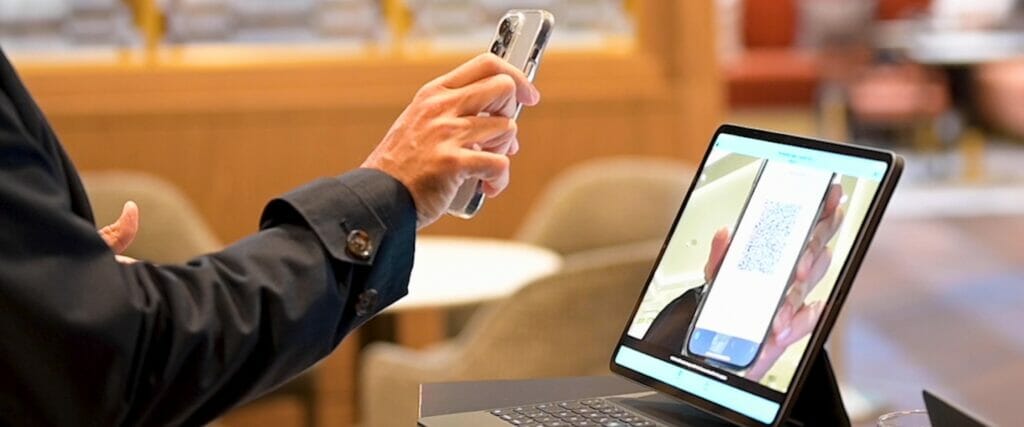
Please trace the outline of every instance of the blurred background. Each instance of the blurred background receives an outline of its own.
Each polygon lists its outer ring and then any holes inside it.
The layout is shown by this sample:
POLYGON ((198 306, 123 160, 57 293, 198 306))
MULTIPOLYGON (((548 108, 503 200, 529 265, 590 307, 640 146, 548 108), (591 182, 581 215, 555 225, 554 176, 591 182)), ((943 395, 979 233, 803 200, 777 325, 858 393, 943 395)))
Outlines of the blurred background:
POLYGON ((543 7, 556 14, 556 29, 537 80, 544 102, 524 112, 512 186, 471 221, 446 218, 424 233, 526 245, 558 258, 558 269, 543 269, 507 295, 387 312, 350 337, 334 355, 289 385, 226 416, 221 425, 410 425, 416 417, 417 383, 432 381, 601 374, 630 306, 609 305, 607 331, 585 322, 590 290, 567 292, 597 270, 620 268, 617 299, 632 304, 715 126, 728 122, 893 149, 907 157, 907 170, 830 342, 850 411, 868 425, 880 411, 921 407, 919 389, 929 387, 999 422, 1013 425, 1024 375, 1024 242, 1024 88, 1024 0, 685 0, 0 0, 0 42, 85 176, 100 222, 113 221, 125 197, 141 201, 142 229, 137 256, 163 262, 181 261, 255 232, 259 211, 268 199, 312 179, 358 167, 420 85, 486 48, 498 17, 513 7, 543 7), (561 300, 545 315, 512 312, 509 303, 540 287, 561 300), (564 326, 577 354, 565 356, 566 337, 518 336, 515 331, 540 320, 564 326), (503 344, 517 353, 532 347, 530 355, 510 360, 503 344))

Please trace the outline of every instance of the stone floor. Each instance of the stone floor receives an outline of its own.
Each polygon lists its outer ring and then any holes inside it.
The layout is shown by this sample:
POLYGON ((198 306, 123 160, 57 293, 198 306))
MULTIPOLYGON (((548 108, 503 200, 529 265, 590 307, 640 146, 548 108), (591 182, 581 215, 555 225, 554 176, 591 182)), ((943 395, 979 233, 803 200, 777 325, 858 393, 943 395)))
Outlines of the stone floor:
POLYGON ((832 338, 842 340, 844 375, 848 382, 889 409, 922 408, 920 393, 922 388, 933 390, 1000 425, 1023 425, 1021 410, 1024 398, 1020 390, 1024 383, 1024 217, 973 217, 969 218, 898 219, 887 221, 881 226, 844 310, 844 330, 832 338))

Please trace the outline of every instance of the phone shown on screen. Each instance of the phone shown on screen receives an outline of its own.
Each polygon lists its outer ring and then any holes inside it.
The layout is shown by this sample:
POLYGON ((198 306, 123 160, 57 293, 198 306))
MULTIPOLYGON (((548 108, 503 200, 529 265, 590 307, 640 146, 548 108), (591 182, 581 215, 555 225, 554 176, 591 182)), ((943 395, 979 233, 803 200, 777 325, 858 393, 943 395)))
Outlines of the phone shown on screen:
POLYGON ((749 367, 756 359, 768 334, 776 312, 783 299, 795 272, 798 261, 823 210, 830 185, 836 177, 835 173, 779 160, 761 160, 760 168, 718 272, 711 281, 692 324, 686 348, 690 355, 741 369, 749 367))
MULTIPOLYGON (((531 10, 510 10, 500 20, 494 38, 490 44, 489 51, 507 61, 522 71, 530 81, 533 81, 539 67, 542 56, 554 25, 554 16, 545 10, 533 9, 531 10)), ((481 208, 485 199, 482 189, 482 181, 474 178, 463 183, 448 209, 448 214, 462 218, 472 218, 481 208)), ((518 118, 522 104, 509 105, 509 111, 505 113, 514 119, 518 118)))

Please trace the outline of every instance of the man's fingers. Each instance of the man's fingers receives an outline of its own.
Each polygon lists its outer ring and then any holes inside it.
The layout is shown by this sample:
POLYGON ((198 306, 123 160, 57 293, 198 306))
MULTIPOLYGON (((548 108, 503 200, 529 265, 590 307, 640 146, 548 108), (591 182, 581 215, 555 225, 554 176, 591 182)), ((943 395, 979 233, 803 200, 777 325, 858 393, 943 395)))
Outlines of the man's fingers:
POLYGON ((444 86, 453 89, 460 88, 496 74, 506 74, 514 80, 516 88, 516 97, 522 104, 533 105, 540 101, 540 93, 521 71, 492 53, 485 53, 479 55, 439 78, 438 82, 444 86))
POLYGON ((837 183, 831 183, 826 193, 825 204, 822 211, 821 219, 830 218, 837 209, 841 201, 843 194, 843 190, 841 185, 837 183))
POLYGON ((832 239, 842 223, 845 214, 843 209, 837 207, 832 212, 829 217, 821 219, 816 225, 813 231, 812 236, 814 245, 809 245, 817 252, 822 251, 832 239))
POLYGON ((498 179, 491 181, 482 181, 482 192, 489 197, 495 197, 505 190, 509 184, 510 180, 510 172, 506 172, 503 176, 498 179))
POLYGON ((477 178, 483 181, 485 193, 489 196, 495 196, 505 189, 509 182, 509 168, 510 162, 507 156, 484 151, 480 151, 464 149, 460 161, 461 167, 465 174, 467 179, 477 178))
POLYGON ((800 282, 808 281, 812 277, 811 272, 812 268, 827 250, 827 246, 838 230, 844 218, 844 213, 842 209, 835 207, 829 217, 823 218, 817 223, 812 231, 810 240, 807 245, 798 262, 794 280, 800 282))
POLYGON ((832 184, 826 196, 825 204, 822 210, 822 213, 815 226, 812 232, 812 244, 807 245, 816 252, 820 252, 832 238, 838 229, 843 219, 843 212, 839 207, 842 197, 842 188, 837 184, 832 184))
POLYGON ((810 268, 806 278, 806 283, 804 297, 812 291, 819 281, 820 282, 830 266, 832 257, 831 251, 827 248, 816 257, 810 268))
POLYGON ((125 203, 120 216, 114 223, 106 226, 99 230, 99 234, 115 254, 121 254, 132 243, 138 231, 139 223, 139 214, 138 207, 132 200, 125 203))
POLYGON ((708 261, 705 267, 705 281, 711 281, 715 277, 720 267, 726 251, 731 240, 731 234, 728 228, 722 228, 717 231, 712 240, 708 261))
POLYGON ((794 305, 791 301, 786 300, 780 306, 773 320, 771 327, 773 335, 777 337, 783 336, 789 332, 785 331, 789 326, 796 311, 794 307, 802 306, 802 302, 798 302, 794 305))
POLYGON ((780 332, 775 337, 777 342, 783 349, 791 345, 809 334, 815 326, 822 312, 824 305, 824 301, 818 301, 811 304, 802 306, 793 316, 788 325, 780 332))
POLYGON ((515 132, 504 132, 489 140, 483 142, 479 144, 479 148, 485 151, 500 154, 510 155, 514 154, 512 150, 518 150, 518 147, 513 146, 518 144, 515 132))
POLYGON ((505 117, 491 116, 465 116, 458 119, 464 121, 463 127, 464 132, 459 138, 459 145, 464 148, 477 147, 485 151, 496 152, 500 154, 505 154, 508 145, 517 132, 517 126, 514 120, 505 117))
POLYGON ((831 263, 832 255, 830 250, 827 248, 813 257, 809 256, 805 256, 800 259, 792 285, 786 295, 786 301, 791 304, 798 305, 808 296, 822 279, 829 268, 831 263))
POLYGON ((511 117, 515 111, 517 101, 522 102, 517 96, 517 89, 515 79, 505 74, 495 74, 455 90, 460 94, 456 97, 459 101, 456 111, 457 116, 476 115, 483 112, 498 116, 511 117))
POLYGON ((831 184, 827 194, 821 214, 811 233, 811 239, 807 246, 808 250, 814 258, 823 250, 839 228, 843 218, 843 212, 839 207, 842 197, 842 187, 837 184, 831 184))

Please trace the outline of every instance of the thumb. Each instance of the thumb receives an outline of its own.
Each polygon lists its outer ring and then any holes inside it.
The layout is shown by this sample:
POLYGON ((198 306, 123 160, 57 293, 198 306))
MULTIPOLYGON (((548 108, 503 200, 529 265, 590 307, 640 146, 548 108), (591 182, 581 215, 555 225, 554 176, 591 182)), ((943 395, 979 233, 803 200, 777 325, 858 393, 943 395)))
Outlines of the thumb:
POLYGON ((784 330, 786 333, 780 333, 775 336, 779 345, 785 348, 800 340, 812 332, 824 308, 824 301, 818 301, 809 305, 805 305, 798 310, 793 316, 789 324, 784 330))
POLYGON ((708 260, 705 266, 705 280, 710 281, 714 279, 720 267, 731 240, 731 234, 728 228, 723 227, 716 232, 711 243, 708 260))
POLYGON ((137 205, 132 201, 127 201, 124 206, 120 217, 113 223, 102 228, 98 232, 108 246, 117 254, 122 253, 133 241, 138 231, 139 225, 139 210, 137 205))

